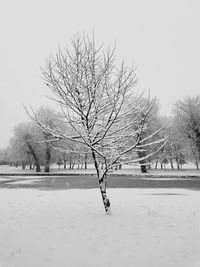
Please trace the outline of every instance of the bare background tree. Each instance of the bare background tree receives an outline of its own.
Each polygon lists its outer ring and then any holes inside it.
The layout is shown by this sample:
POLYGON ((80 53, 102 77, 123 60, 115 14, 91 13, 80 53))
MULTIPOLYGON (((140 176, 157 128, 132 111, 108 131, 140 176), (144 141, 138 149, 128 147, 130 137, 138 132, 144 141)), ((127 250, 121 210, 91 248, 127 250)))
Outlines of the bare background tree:
POLYGON ((195 163, 198 169, 199 160, 200 156, 200 96, 195 96, 197 97, 188 97, 183 101, 179 101, 176 103, 174 112, 176 116, 176 120, 177 120, 182 132, 184 133, 185 137, 189 139, 191 152, 195 160, 195 163))
POLYGON ((40 129, 36 125, 31 122, 25 122, 19 124, 15 126, 14 130, 14 134, 13 138, 10 139, 10 143, 8 149, 8 154, 10 162, 12 162, 16 167, 20 164, 21 164, 23 169, 25 169, 26 165, 28 164, 30 168, 30 169, 35 168, 37 173, 41 171, 41 165, 43 162, 43 144, 37 144, 33 141, 36 140, 42 140, 42 133, 40 129))

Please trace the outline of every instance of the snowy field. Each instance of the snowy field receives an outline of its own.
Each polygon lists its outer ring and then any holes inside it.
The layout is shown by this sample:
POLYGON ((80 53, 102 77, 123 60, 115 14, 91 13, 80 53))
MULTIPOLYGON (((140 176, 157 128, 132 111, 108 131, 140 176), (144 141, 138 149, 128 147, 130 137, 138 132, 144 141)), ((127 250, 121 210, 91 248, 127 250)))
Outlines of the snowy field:
POLYGON ((110 267, 190 267, 200 267, 200 191, 195 191, 184 189, 109 189, 109 194, 112 206, 112 216, 105 215, 99 191, 95 189, 77 189, 61 191, 48 191, 16 189, 0 189, 0 267, 110 267))
MULTIPOLYGON (((195 169, 195 166, 191 164, 183 165, 183 169, 181 170, 174 169, 172 170, 169 165, 166 165, 166 169, 160 170, 162 169, 159 169, 155 170, 152 166, 152 170, 148 170, 148 174, 146 175, 154 175, 158 176, 162 175, 181 176, 192 176, 190 175, 196 176, 200 176, 200 170, 195 169)), ((96 174, 96 172, 93 165, 92 164, 88 164, 88 169, 77 169, 77 165, 74 169, 70 170, 68 165, 66 170, 63 169, 63 167, 58 168, 58 166, 54 164, 55 165, 51 165, 50 174, 84 174, 96 174)), ((34 170, 29 170, 28 165, 25 170, 22 170, 21 166, 17 167, 12 167, 5 165, 0 165, 0 174, 32 174, 36 174, 35 168, 34 170)), ((141 175, 141 169, 137 166, 129 165, 124 165, 121 170, 112 170, 109 172, 113 174, 126 175, 141 175)), ((42 167, 42 172, 40 173, 44 173, 44 167, 42 167)), ((145 175, 146 174, 142 174, 144 177, 145 175)))
MULTIPOLYGON (((165 176, 172 177, 182 177, 193 176, 200 177, 200 170, 195 169, 195 166, 194 166, 190 164, 186 164, 188 165, 184 165, 183 170, 176 170, 178 169, 171 170, 170 168, 162 169, 164 170, 159 169, 155 170, 155 169, 148 170, 148 174, 142 174, 140 168, 135 166, 128 165, 124 166, 121 170, 112 170, 111 169, 110 174, 117 175, 134 175, 132 176, 138 175, 143 177, 150 176, 161 177, 165 176)), ((59 169, 56 165, 51 165, 50 175, 61 175, 65 174, 67 175, 74 174, 72 175, 79 174, 86 175, 86 174, 90 175, 91 174, 96 174, 96 172, 93 165, 88 165, 88 169, 79 169, 75 168, 71 171, 67 165, 67 167, 66 171, 62 168, 59 169)), ((0 169, 0 178, 4 175, 10 175, 8 176, 17 175, 22 175, 31 174, 33 175, 37 174, 35 170, 29 170, 28 167, 24 170, 20 167, 17 168, 3 165, 3 167, 1 164, 0 169)), ((42 172, 38 174, 47 175, 49 174, 45 173, 44 174, 44 170, 42 167, 42 172)))

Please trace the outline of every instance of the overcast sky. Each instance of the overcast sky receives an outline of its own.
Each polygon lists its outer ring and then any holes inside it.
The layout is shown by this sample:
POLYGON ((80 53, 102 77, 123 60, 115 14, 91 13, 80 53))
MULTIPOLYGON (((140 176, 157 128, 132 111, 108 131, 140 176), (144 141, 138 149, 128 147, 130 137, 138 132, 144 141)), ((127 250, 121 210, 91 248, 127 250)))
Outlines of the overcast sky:
POLYGON ((91 35, 94 29, 96 40, 100 43, 104 43, 105 47, 117 43, 117 55, 119 59, 125 58, 128 65, 133 63, 137 66, 138 90, 150 89, 152 96, 159 98, 162 114, 170 114, 172 104, 188 95, 193 96, 199 94, 200 84, 200 1, 188 0, 109 0, 17 0, 0 1, 1 5, 0 14, 1 35, 0 48, 0 119, 1 123, 0 140, 0 148, 7 147, 9 139, 12 135, 13 126, 27 118, 23 109, 23 102, 37 108, 41 105, 51 105, 50 101, 44 96, 49 94, 47 89, 40 77, 40 68, 51 53, 55 53, 59 45, 63 47, 77 31, 91 35))

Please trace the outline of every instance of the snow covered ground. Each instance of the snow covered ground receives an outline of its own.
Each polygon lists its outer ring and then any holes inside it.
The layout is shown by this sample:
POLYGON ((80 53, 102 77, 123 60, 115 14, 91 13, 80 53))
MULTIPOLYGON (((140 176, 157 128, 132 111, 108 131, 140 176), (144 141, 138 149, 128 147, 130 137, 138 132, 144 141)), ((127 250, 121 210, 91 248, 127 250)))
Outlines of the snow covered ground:
MULTIPOLYGON (((162 170, 160 169, 155 170, 153 167, 150 171, 149 169, 147 175, 154 175, 158 176, 162 175, 183 176, 191 175, 200 176, 200 170, 195 169, 195 166, 190 164, 186 164, 188 165, 184 165, 182 170, 176 170, 178 169, 171 170, 168 165, 167 168, 162 170)), ((64 170, 61 166, 60 170, 55 164, 51 166, 50 173, 59 174, 96 174, 96 172, 93 165, 92 164, 88 164, 88 169, 77 169, 77 167, 71 170, 70 170, 68 165, 66 170, 64 170)), ((16 168, 4 165, 0 165, 0 174, 31 174, 36 174, 35 168, 34 170, 29 170, 28 166, 24 171, 21 167, 16 168)), ((139 167, 131 165, 124 165, 121 170, 112 170, 109 172, 113 174, 126 175, 141 175, 141 171, 139 167)), ((44 168, 42 168, 42 173, 44 173, 44 168)))
POLYGON ((101 267, 173 267, 200 267, 200 192, 183 189, 112 189, 108 191, 112 206, 112 216, 105 215, 99 191, 95 189, 50 191, 15 189, 0 189, 0 267, 101 267))

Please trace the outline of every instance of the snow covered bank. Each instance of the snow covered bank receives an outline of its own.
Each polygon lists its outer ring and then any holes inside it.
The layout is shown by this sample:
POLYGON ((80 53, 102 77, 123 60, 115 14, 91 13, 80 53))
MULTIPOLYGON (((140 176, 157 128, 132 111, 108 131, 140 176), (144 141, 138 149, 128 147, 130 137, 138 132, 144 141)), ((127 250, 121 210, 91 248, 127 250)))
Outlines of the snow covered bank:
MULTIPOLYGON (((183 170, 179 170, 175 169, 174 170, 168 169, 162 169, 164 170, 158 169, 156 170, 152 168, 153 169, 148 170, 148 174, 142 174, 140 168, 135 166, 130 165, 126 165, 120 170, 112 170, 108 173, 118 175, 127 175, 140 176, 148 177, 146 176, 165 177, 188 177, 193 176, 200 177, 200 173, 198 169, 197 171, 194 166, 188 165, 184 166, 183 170)), ((90 175, 92 174, 96 175, 96 173, 95 169, 93 165, 88 165, 88 169, 78 169, 76 168, 71 170, 67 167, 66 171, 62 168, 58 169, 56 165, 52 165, 51 168, 50 173, 44 173, 44 172, 43 168, 41 173, 36 173, 35 168, 34 170, 30 170, 27 168, 23 171, 20 166, 19 168, 2 165, 0 167, 0 178, 5 175, 14 176, 19 176, 34 175, 42 176, 43 175, 49 176, 64 175, 86 175, 84 174, 90 175)))
POLYGON ((111 200, 113 215, 105 216, 100 194, 97 189, 83 190, 46 191, 15 189, 0 189, 0 267, 67 267, 95 267, 122 267, 169 267, 200 266, 200 192, 180 189, 111 189, 108 192, 111 200))

